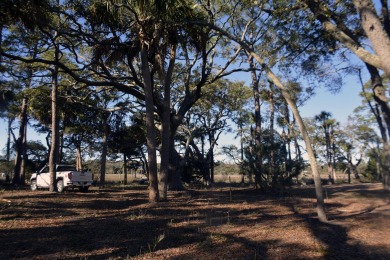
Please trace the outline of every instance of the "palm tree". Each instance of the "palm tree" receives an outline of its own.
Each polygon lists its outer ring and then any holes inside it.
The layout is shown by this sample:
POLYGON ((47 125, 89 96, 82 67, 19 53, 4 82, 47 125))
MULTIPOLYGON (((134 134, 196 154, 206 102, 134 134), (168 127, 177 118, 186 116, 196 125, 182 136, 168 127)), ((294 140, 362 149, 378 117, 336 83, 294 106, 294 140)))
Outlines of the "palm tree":
POLYGON ((315 120, 320 123, 325 135, 326 153, 326 157, 328 169, 328 174, 333 184, 335 182, 337 178, 336 177, 334 166, 334 155, 335 157, 334 151, 332 152, 334 149, 333 129, 336 124, 336 120, 332 119, 332 115, 330 112, 322 111, 319 115, 315 116, 315 120))

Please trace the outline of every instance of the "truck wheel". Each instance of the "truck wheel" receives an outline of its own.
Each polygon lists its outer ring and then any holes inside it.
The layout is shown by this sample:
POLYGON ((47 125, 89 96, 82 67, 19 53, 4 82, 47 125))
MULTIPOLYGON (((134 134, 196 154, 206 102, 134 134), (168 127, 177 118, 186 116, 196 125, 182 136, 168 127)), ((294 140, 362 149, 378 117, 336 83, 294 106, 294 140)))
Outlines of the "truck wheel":
POLYGON ((61 193, 62 192, 64 191, 64 185, 63 180, 57 180, 57 191, 61 193))
POLYGON ((30 189, 33 191, 37 190, 37 185, 36 180, 32 180, 30 184, 30 189))
POLYGON ((79 187, 80 192, 84 192, 84 193, 88 192, 89 186, 84 186, 86 187, 79 187))

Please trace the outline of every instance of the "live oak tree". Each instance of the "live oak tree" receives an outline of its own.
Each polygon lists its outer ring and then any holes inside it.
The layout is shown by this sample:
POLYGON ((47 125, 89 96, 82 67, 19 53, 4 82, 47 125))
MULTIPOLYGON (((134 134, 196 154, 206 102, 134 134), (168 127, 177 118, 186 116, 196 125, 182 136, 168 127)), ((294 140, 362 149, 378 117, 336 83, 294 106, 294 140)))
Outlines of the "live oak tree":
MULTIPOLYGON (((203 87, 228 74, 227 69, 239 52, 228 58, 225 64, 217 64, 213 61, 219 56, 216 49, 222 37, 210 34, 208 28, 187 23, 187 21, 206 19, 205 12, 201 12, 188 1, 178 1, 176 5, 172 3, 169 16, 164 14, 166 6, 152 3, 148 6, 137 6, 136 2, 129 1, 123 5, 117 4, 117 9, 127 5, 129 11, 135 8, 134 12, 145 11, 142 15, 149 15, 148 25, 143 28, 151 31, 139 33, 136 24, 141 25, 144 21, 136 17, 136 23, 128 27, 125 26, 125 30, 133 30, 135 37, 131 43, 135 43, 132 53, 131 60, 135 64, 129 63, 133 84, 140 88, 145 95, 141 98, 146 100, 147 96, 146 79, 152 77, 150 83, 154 93, 153 98, 144 104, 151 106, 148 113, 156 112, 158 116, 157 120, 161 127, 161 138, 162 142, 161 151, 160 186, 161 200, 166 199, 167 184, 166 163, 169 162, 171 179, 170 187, 174 189, 181 189, 179 164, 181 160, 174 148, 174 140, 176 132, 187 112, 201 96, 203 87), (145 55, 137 56, 143 52, 141 47, 144 43, 154 48, 145 48, 145 55), (174 96, 170 97, 172 89, 181 89, 181 92, 176 90, 174 96), (157 12, 157 8, 163 7, 162 12, 157 12), (173 79, 173 73, 181 76, 173 79), (136 38, 139 36, 150 38, 136 38), (143 73, 142 79, 138 76, 143 73), (157 27, 150 25, 154 23, 157 27)), ((151 120, 147 128, 155 136, 153 125, 151 120)), ((110 51, 108 57, 119 57, 112 54, 121 52, 110 51)), ((132 13, 123 19, 133 19, 132 13)), ((110 44, 114 46, 115 39, 111 39, 110 44)), ((147 138, 152 142, 156 138, 147 138)), ((154 183, 153 177, 150 183, 154 183)), ((150 116, 150 120, 155 119, 150 116)), ((149 167, 149 172, 153 169, 149 167)))
POLYGON ((190 145, 192 160, 197 167, 206 183, 214 182, 215 151, 222 133, 232 131, 228 121, 241 106, 248 102, 250 91, 242 82, 232 82, 226 79, 222 79, 210 85, 203 92, 203 96, 191 109, 187 114, 186 119, 186 128, 183 134, 187 136, 186 140, 190 145))
MULTIPOLYGON (((178 21, 185 19, 193 19, 199 16, 187 1, 172 1, 168 2, 156 1, 149 2, 139 1, 112 1, 109 8, 121 16, 123 29, 133 33, 132 38, 127 38, 134 47, 132 52, 139 53, 140 74, 142 78, 135 74, 136 71, 134 65, 129 64, 136 84, 143 88, 146 111, 146 122, 147 132, 150 196, 151 201, 167 200, 167 196, 171 134, 170 126, 171 114, 171 101, 170 90, 172 82, 172 77, 176 62, 176 53, 180 45, 184 53, 191 44, 199 51, 203 48, 202 44, 204 33, 196 27, 186 27, 178 21), (162 124, 161 137, 162 141, 161 162, 159 180, 157 180, 156 145, 156 134, 154 117, 155 107, 159 107, 158 111, 162 124), (162 89, 163 94, 156 92, 158 84, 162 89), (161 95, 161 99, 155 98, 161 95)), ((190 96, 189 105, 194 102, 190 96)), ((203 75, 203 84, 206 79, 203 75)))

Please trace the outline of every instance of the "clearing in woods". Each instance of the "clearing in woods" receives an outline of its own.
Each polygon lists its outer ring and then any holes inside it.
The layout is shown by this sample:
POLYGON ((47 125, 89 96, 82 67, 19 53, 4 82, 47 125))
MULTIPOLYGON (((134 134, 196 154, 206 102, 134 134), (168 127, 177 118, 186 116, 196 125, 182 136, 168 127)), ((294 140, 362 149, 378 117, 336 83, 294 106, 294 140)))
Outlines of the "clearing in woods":
POLYGON ((325 185, 326 202, 330 223, 317 222, 314 205, 314 192, 313 187, 290 188, 285 197, 260 194, 251 188, 233 187, 215 187, 211 189, 170 192, 170 201, 156 204, 148 204, 146 187, 110 188, 82 193, 69 191, 62 194, 54 194, 46 191, 6 190, 0 191, 0 259, 214 259, 390 259, 390 202, 389 193, 384 191, 381 184, 325 185))

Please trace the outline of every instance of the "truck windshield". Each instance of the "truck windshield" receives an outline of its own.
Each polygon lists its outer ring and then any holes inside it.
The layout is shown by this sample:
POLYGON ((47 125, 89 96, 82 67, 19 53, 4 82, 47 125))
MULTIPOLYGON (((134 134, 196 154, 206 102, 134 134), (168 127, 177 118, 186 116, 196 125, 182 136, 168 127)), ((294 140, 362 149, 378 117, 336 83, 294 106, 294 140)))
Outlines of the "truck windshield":
POLYGON ((68 166, 64 165, 66 166, 58 166, 57 171, 76 171, 76 168, 73 166, 68 166))

